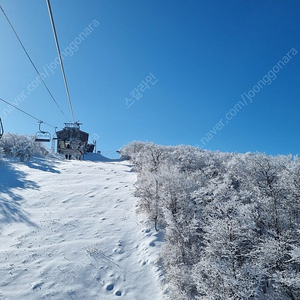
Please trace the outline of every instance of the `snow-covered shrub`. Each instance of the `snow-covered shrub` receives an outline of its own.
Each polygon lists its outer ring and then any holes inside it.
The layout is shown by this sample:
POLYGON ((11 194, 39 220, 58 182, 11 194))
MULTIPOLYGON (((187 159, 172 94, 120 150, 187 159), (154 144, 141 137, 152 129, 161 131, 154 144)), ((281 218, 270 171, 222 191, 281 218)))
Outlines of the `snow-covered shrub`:
POLYGON ((164 230, 165 240, 160 259, 165 269, 165 281, 171 299, 203 299, 226 300, 300 299, 300 168, 300 161, 298 157, 286 156, 269 156, 258 153, 237 154, 206 151, 187 146, 164 147, 151 143, 133 142, 120 151, 129 155, 138 172, 138 180, 136 184, 136 194, 139 198, 138 211, 146 212, 157 229, 164 230))
POLYGON ((35 142, 35 140, 33 136, 13 134, 7 133, 1 138, 0 143, 0 147, 2 147, 5 155, 17 157, 22 161, 29 160, 31 156, 37 155, 38 156, 46 156, 49 152, 44 144, 35 142))
POLYGON ((144 147, 145 147, 146 143, 138 141, 134 141, 129 144, 125 146, 119 151, 122 156, 132 160, 135 161, 137 154, 141 152, 144 147))
POLYGON ((3 161, 4 156, 4 152, 3 147, 0 147, 0 162, 3 161))

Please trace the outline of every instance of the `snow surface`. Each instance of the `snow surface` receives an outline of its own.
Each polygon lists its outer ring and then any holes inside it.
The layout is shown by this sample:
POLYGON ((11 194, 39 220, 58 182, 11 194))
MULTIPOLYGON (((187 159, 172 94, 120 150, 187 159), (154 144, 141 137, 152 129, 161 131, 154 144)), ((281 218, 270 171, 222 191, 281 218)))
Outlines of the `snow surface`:
POLYGON ((137 200, 133 195, 136 176, 128 161, 96 161, 103 160, 101 156, 90 155, 83 161, 67 161, 56 158, 35 158, 32 162, 22 163, 11 161, 0 165, 0 300, 35 299, 100 299, 157 300, 164 299, 160 279, 160 271, 156 263, 163 238, 136 215, 135 210, 137 200))

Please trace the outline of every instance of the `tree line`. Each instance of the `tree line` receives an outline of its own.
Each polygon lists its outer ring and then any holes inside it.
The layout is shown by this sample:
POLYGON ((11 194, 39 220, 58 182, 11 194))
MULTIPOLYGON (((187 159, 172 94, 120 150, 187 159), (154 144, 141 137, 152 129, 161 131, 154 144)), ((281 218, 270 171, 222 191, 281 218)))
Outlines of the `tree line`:
POLYGON ((195 299, 230 300, 254 299, 293 300, 300 299, 300 161, 298 157, 289 155, 270 156, 260 153, 249 153, 243 154, 206 151, 190 146, 163 146, 152 143, 132 142, 120 151, 123 157, 130 158, 138 175, 135 194, 139 199, 138 212, 145 213, 156 229, 164 231, 164 245, 162 249, 160 261, 165 272, 164 285, 167 295, 173 300, 195 299))

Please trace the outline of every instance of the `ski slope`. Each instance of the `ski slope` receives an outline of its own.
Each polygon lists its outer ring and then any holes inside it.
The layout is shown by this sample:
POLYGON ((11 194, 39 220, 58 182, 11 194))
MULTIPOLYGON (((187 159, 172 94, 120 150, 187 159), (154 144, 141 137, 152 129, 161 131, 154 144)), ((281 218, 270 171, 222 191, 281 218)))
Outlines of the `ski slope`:
POLYGON ((136 199, 133 195, 136 176, 128 162, 92 161, 67 161, 56 158, 36 158, 32 161, 24 163, 12 161, 0 165, 0 291, 0 300, 49 299, 96 299, 159 300, 164 299, 160 279, 160 271, 157 263, 162 237, 142 221, 135 213, 136 199))

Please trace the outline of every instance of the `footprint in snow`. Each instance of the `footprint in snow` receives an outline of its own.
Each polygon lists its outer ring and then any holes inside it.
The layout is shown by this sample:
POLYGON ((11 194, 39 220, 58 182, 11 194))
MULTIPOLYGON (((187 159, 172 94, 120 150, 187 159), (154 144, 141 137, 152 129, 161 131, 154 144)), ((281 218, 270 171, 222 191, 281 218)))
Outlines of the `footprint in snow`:
POLYGON ((146 261, 140 260, 139 263, 143 266, 147 264, 147 262, 146 261))
MULTIPOLYGON (((106 290, 109 291, 113 291, 114 287, 114 284, 110 284, 106 286, 106 290)), ((115 292, 116 297, 117 296, 121 296, 122 294, 122 292, 118 290, 118 291, 115 292)))
POLYGON ((41 282, 36 284, 31 288, 34 290, 41 289, 41 287, 43 284, 43 282, 41 282))
POLYGON ((112 284, 110 284, 106 286, 106 290, 108 291, 112 291, 114 289, 114 285, 112 284))

